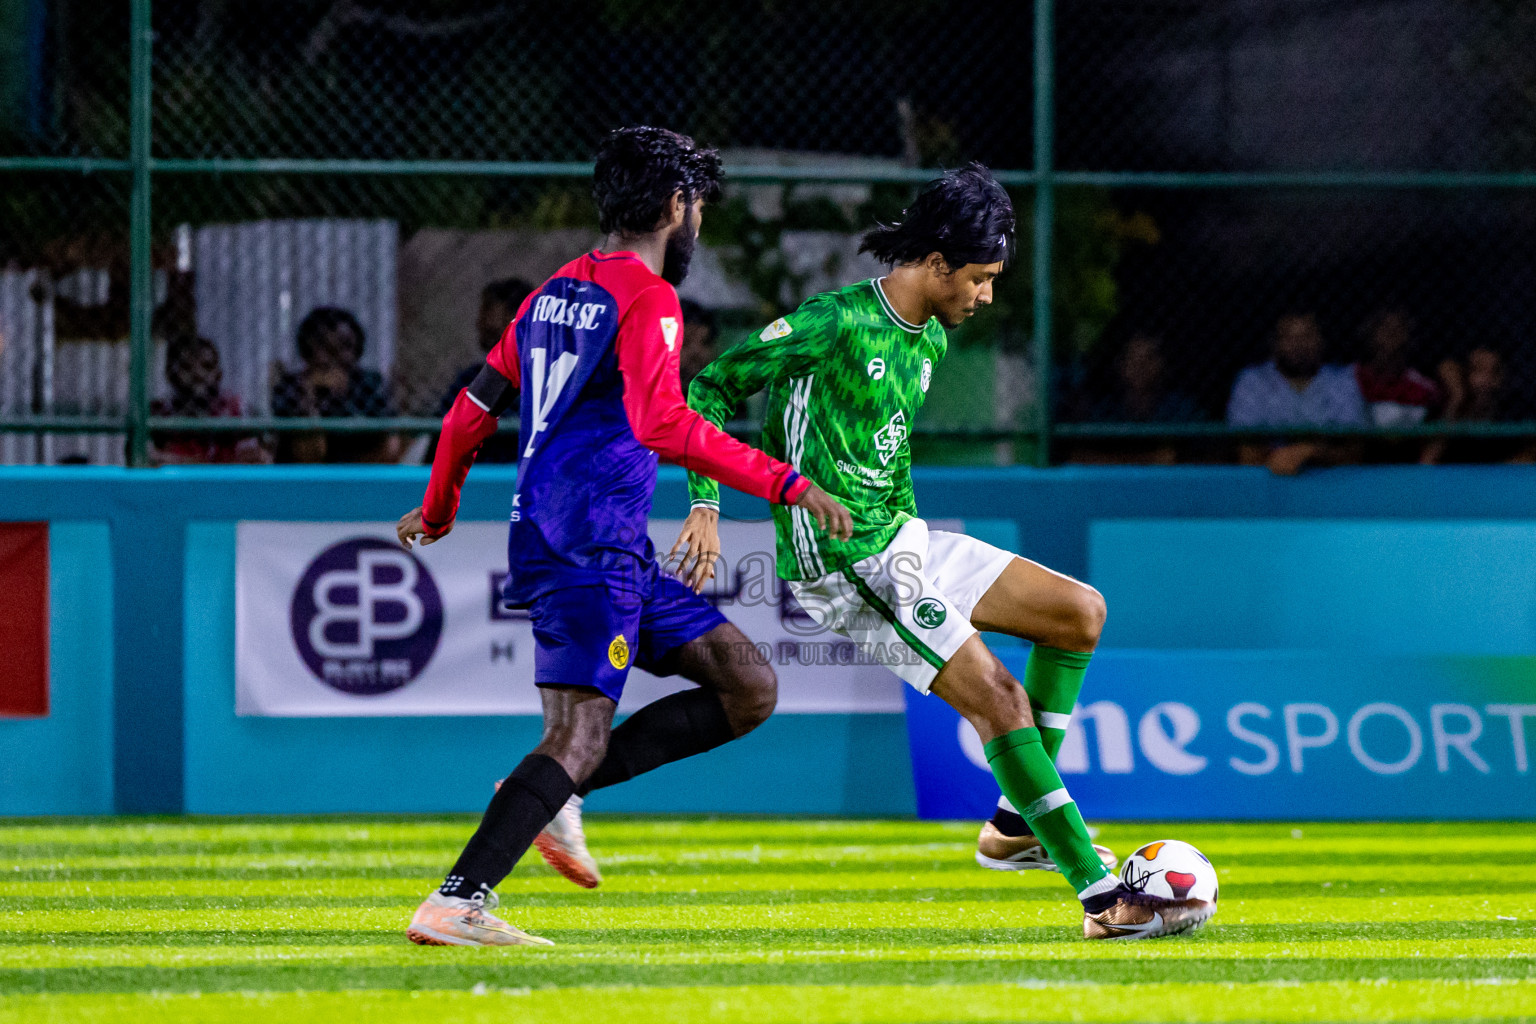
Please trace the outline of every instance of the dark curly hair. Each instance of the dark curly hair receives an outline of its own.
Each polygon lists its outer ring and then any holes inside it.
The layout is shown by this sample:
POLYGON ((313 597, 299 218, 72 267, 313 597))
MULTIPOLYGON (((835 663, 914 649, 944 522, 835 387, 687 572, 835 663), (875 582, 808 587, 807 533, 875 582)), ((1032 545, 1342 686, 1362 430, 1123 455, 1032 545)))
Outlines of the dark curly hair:
POLYGON ((180 334, 167 341, 165 360, 167 377, 181 364, 189 362, 204 350, 213 350, 217 356, 217 347, 208 338, 192 334, 180 334))
POLYGON ((717 150, 701 147, 688 136, 650 125, 618 129, 606 137, 597 151, 592 192, 598 208, 601 230, 605 233, 643 234, 656 230, 672 195, 680 190, 686 203, 699 199, 712 202, 720 196, 721 161, 717 150))
POLYGON ((525 298, 534 290, 534 286, 521 278, 508 278, 493 281, 485 285, 481 294, 482 302, 491 301, 498 303, 515 313, 520 307, 525 298))
POLYGON ((337 307, 320 306, 311 310, 300 323, 296 335, 296 348, 301 359, 307 363, 312 361, 322 340, 326 335, 340 327, 350 328, 357 340, 359 357, 366 347, 366 335, 356 316, 348 310, 337 307))
POLYGON ((859 251, 871 253, 876 259, 889 265, 918 263, 937 251, 952 271, 968 264, 1012 263, 1014 248, 1015 215, 1008 193, 983 164, 975 162, 926 184, 896 224, 878 224, 864 235, 859 251))

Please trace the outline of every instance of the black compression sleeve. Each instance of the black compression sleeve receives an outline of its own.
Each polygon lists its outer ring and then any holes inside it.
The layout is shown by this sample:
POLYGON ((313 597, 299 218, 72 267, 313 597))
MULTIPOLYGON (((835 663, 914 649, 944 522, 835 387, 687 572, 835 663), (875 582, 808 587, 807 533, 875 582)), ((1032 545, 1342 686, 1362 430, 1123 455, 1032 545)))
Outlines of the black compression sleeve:
POLYGON ((510 408, 517 394, 516 390, 511 381, 487 363, 481 369, 467 390, 472 398, 489 412, 490 416, 499 417, 510 408))
POLYGON ((608 787, 669 763, 711 750, 735 738, 735 732, 718 695, 710 689, 697 688, 669 695, 641 708, 612 730, 604 760, 577 791, 583 797, 593 790, 608 787))

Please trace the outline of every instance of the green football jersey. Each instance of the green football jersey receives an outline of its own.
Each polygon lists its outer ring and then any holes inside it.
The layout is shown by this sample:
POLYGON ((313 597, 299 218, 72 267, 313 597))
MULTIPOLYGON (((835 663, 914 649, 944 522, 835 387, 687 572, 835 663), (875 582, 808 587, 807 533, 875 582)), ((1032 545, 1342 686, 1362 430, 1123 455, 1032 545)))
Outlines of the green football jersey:
MULTIPOLYGON (((900 527, 916 514, 910 475, 909 430, 947 346, 946 334, 936 319, 921 327, 904 321, 890 305, 877 279, 811 297, 792 314, 768 325, 760 334, 729 349, 701 372, 689 389, 689 404, 716 425, 723 425, 746 397, 767 389, 761 449, 785 461, 843 503, 853 516, 854 533, 846 543, 828 537, 803 508, 774 504, 778 574, 785 579, 813 579, 884 550, 900 527)), ((719 484, 711 478, 689 474, 692 504, 718 508, 719 484)))

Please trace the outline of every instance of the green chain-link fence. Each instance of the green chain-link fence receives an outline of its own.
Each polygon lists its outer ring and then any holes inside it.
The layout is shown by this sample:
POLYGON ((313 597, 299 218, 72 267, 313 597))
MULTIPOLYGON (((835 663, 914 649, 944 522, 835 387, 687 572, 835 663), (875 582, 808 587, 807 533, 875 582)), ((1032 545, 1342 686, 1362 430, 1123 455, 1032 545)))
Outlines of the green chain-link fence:
POLYGON ((815 291, 875 272, 855 251, 858 230, 898 210, 933 169, 981 158, 1015 191, 1022 263, 1002 279, 994 308, 959 332, 917 427, 920 460, 1229 460, 1242 441, 1333 434, 1342 458, 1447 460, 1520 458, 1536 432, 1536 346, 1530 337, 1536 294, 1536 13, 1515 0, 1079 0, 960 9, 928 0, 842 3, 579 0, 559 5, 461 0, 0 0, 0 462, 420 458, 457 373, 473 363, 521 279, 537 281, 596 239, 585 164, 602 133, 620 123, 655 122, 689 132, 725 151, 731 190, 705 220, 705 251, 685 289, 725 343, 815 291), (1251 372, 1258 403, 1317 404, 1354 379, 1358 409, 1291 427, 1227 415, 1239 373, 1264 361, 1277 334, 1352 370, 1325 371, 1302 398, 1251 372))

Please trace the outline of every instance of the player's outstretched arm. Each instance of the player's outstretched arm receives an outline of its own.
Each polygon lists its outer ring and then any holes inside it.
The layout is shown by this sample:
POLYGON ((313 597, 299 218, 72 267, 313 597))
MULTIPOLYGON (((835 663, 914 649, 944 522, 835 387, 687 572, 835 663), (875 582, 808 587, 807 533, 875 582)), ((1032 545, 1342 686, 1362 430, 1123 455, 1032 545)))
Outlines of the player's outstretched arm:
POLYGON ((445 536, 451 530, 458 511, 462 486, 483 442, 497 431, 499 417, 511 407, 520 386, 520 367, 516 337, 518 324, 537 292, 524 300, 515 319, 508 325, 469 387, 461 391, 445 416, 423 505, 403 516, 397 525, 397 536, 407 549, 418 535, 424 545, 445 536))
POLYGON ((660 283, 640 293, 624 313, 615 345, 618 367, 624 382, 624 409, 635 436, 641 443, 663 457, 747 493, 781 504, 795 502, 811 484, 790 466, 732 437, 685 404, 681 393, 678 355, 675 346, 676 325, 682 320, 676 295, 669 286, 660 283))
MULTIPOLYGON (((713 424, 721 429, 744 400, 773 382, 813 373, 836 335, 837 313, 834 303, 817 296, 789 316, 775 321, 757 334, 733 346, 706 366, 693 382, 688 393, 688 405, 713 424)), ((695 507, 719 508, 719 482, 701 473, 689 472, 690 504, 695 507)))
POLYGON ((840 541, 846 541, 851 538, 853 529, 851 512, 829 494, 813 483, 792 503, 803 508, 815 519, 820 529, 828 533, 831 538, 840 541))
MULTIPOLYGON (((666 561, 678 577, 696 592, 700 592, 714 576, 720 553, 718 526, 719 514, 716 509, 701 505, 691 510, 666 561)), ((852 520, 849 510, 812 482, 792 504, 806 509, 828 535, 840 541, 847 541, 852 536, 852 520)))
POLYGON ((420 536, 423 545, 446 536, 451 529, 457 514, 463 484, 481 446, 498 428, 498 417, 509 408, 517 386, 499 367, 494 349, 492 356, 468 388, 461 391, 444 420, 423 505, 407 513, 396 526, 401 544, 408 548, 415 537, 420 536))

